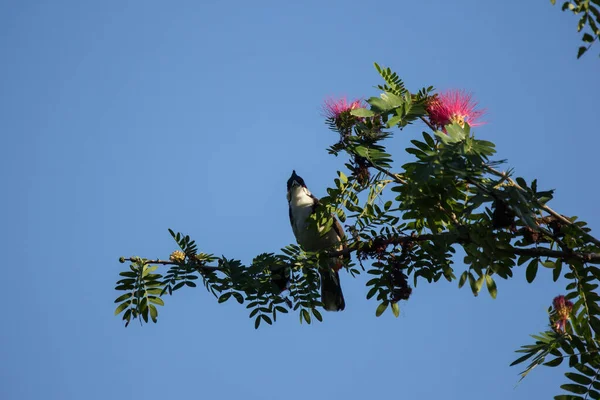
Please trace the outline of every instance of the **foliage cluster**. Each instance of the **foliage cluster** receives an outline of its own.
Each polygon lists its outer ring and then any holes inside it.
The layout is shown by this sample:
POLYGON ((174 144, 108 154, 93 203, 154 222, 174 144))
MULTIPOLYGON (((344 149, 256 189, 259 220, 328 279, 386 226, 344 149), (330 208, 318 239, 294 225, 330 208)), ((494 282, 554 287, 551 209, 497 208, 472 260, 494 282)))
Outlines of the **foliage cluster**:
POLYGON ((600 357, 598 353, 600 326, 600 297, 596 292, 600 275, 600 241, 592 236, 586 223, 573 216, 563 216, 547 206, 554 193, 538 187, 537 181, 514 176, 513 170, 502 171, 497 168, 504 161, 493 159, 496 147, 489 141, 477 139, 467 123, 455 122, 439 128, 428 119, 427 106, 436 99, 432 86, 411 94, 397 74, 375 64, 384 82, 378 86, 381 95, 367 99, 368 107, 349 109, 327 120, 330 128, 339 134, 339 141, 327 149, 331 154, 346 157, 346 173, 340 170, 321 202, 324 206, 314 217, 315 223, 330 227, 335 214, 349 231, 347 250, 310 253, 293 244, 283 248, 280 254, 264 253, 257 255, 247 267, 241 261, 199 252, 197 244, 188 236, 170 231, 179 248, 168 260, 153 260, 135 257, 120 260, 131 263, 115 287, 120 292, 116 311, 128 325, 132 319, 157 322, 158 306, 164 305, 164 299, 182 289, 196 287, 199 282, 222 303, 233 300, 245 306, 257 329, 262 323, 273 324, 282 313, 297 312, 301 322, 321 321, 318 266, 320 258, 354 252, 354 261, 348 261, 344 268, 353 278, 366 273, 367 299, 375 302, 374 311, 378 317, 388 310, 398 317, 401 301, 408 300, 412 290, 421 282, 457 281, 458 287, 466 287, 476 296, 484 290, 496 298, 499 280, 509 280, 517 266, 525 266, 527 282, 533 282, 541 268, 551 272, 555 282, 562 276, 566 281, 565 298, 572 303, 565 325, 555 323, 558 310, 549 308, 549 330, 533 336, 535 342, 518 350, 523 355, 512 364, 527 363, 523 377, 538 365, 557 366, 566 359, 571 370, 565 375, 569 382, 560 387, 569 393, 556 398, 600 398, 600 357), (411 159, 400 167, 395 167, 387 146, 395 132, 417 126, 429 127, 418 139, 410 140, 405 149, 411 159), (158 273, 157 265, 166 265, 167 272, 158 273), (461 260, 455 256, 460 248, 461 260))

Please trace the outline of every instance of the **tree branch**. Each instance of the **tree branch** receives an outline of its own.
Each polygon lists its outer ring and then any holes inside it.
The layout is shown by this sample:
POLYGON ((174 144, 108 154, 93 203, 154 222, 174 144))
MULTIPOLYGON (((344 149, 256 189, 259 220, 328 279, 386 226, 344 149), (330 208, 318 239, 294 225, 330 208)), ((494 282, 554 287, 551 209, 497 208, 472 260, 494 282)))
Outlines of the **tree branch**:
POLYGON ((505 251, 517 255, 521 255, 537 257, 547 257, 558 258, 567 260, 572 259, 593 263, 600 263, 600 254, 595 253, 570 252, 554 250, 542 247, 537 247, 535 248, 514 248, 511 250, 504 250, 498 249, 501 251, 505 251))
MULTIPOLYGON (((343 250, 327 252, 326 254, 331 257, 336 257, 349 255, 354 252, 358 252, 367 253, 376 251, 383 246, 394 245, 402 245, 408 243, 416 243, 426 241, 453 238, 452 243, 459 243, 459 233, 455 232, 444 232, 437 234, 430 234, 384 237, 378 237, 369 244, 359 241, 354 242, 343 250)), ((592 263, 600 264, 600 253, 560 251, 543 247, 527 248, 522 248, 514 247, 510 250, 498 249, 496 250, 518 256, 545 257, 568 260, 575 260, 592 263)), ((144 265, 152 264, 167 265, 177 265, 184 266, 188 264, 184 263, 160 259, 148 260, 144 260, 138 257, 126 258, 122 257, 118 260, 122 263, 127 261, 135 263, 142 261, 144 265)), ((216 272, 222 269, 217 266, 200 265, 195 267, 199 272, 204 273, 216 272)))
POLYGON ((327 254, 331 257, 345 256, 357 251, 366 252, 370 252, 374 251, 379 247, 385 245, 401 245, 407 243, 413 243, 436 239, 440 239, 446 237, 454 237, 458 238, 458 233, 452 232, 445 232, 438 234, 427 234, 408 236, 382 237, 376 238, 374 239, 371 245, 367 245, 363 242, 357 241, 352 244, 343 250, 328 252, 327 254))
MULTIPOLYGON (((455 232, 444 232, 439 234, 428 234, 409 236, 383 237, 379 242, 376 238, 370 245, 365 245, 364 242, 355 242, 343 250, 331 252, 327 253, 330 257, 336 257, 350 254, 357 251, 364 252, 372 252, 385 245, 401 245, 407 243, 415 243, 425 241, 454 237, 453 243, 458 243, 459 234, 455 232)), ((499 251, 508 253, 517 256, 548 257, 567 260, 575 260, 593 263, 600 264, 600 253, 577 252, 553 250, 545 247, 523 248, 513 247, 511 250, 497 249, 499 251)))
MULTIPOLYGON (((560 221, 565 224, 573 227, 582 234, 589 240, 598 246, 600 246, 600 241, 593 236, 586 232, 580 227, 571 221, 555 211, 546 205, 538 203, 538 206, 560 221)), ((505 179, 513 186, 522 191, 526 191, 522 187, 505 173, 497 170, 487 165, 488 172, 489 171, 495 175, 501 177, 505 179)))

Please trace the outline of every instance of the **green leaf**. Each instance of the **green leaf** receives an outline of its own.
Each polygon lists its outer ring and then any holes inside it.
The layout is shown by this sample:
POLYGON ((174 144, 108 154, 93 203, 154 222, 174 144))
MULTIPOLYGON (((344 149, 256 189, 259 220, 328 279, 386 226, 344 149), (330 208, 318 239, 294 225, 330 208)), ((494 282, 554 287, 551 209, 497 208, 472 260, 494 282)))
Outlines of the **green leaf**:
POLYGON ((556 264, 555 262, 556 265, 553 271, 553 281, 556 282, 560 277, 562 270, 562 261, 561 259, 557 259, 556 264))
POLYGON ((510 366, 514 366, 525 361, 533 356, 538 352, 536 351, 532 351, 520 357, 511 363, 510 366))
POLYGON ((262 319, 261 320, 261 316, 260 314, 256 317, 255 322, 255 329, 258 329, 260 325, 260 323, 262 319))
MULTIPOLYGON (((369 299, 373 297, 377 292, 378 291, 378 287, 376 286, 372 288, 371 288, 367 294, 366 298, 369 299)), ((375 279, 375 281, 378 281, 378 279, 375 279)))
MULTIPOLYGON (((239 293, 235 292, 232 293, 233 296, 239 304, 243 304, 244 300, 243 296, 239 293)), ((286 311, 287 313, 287 310, 286 311)))
POLYGON ((400 116, 396 115, 388 120, 387 125, 388 128, 395 126, 401 122, 403 118, 403 116, 400 116))
POLYGON ((220 296, 218 300, 218 303, 223 303, 227 301, 232 295, 232 292, 227 292, 220 296))
POLYGON ((338 170, 338 174, 341 182, 344 184, 348 182, 348 178, 347 177, 343 172, 339 171, 338 170))
POLYGON ((391 200, 387 201, 384 205, 384 209, 387 213, 391 207, 392 205, 393 204, 391 200))
POLYGON ((574 384, 565 384, 560 386, 560 388, 566 391, 567 391, 578 394, 583 394, 587 393, 587 389, 586 387, 574 384))
POLYGON ((387 111, 389 108, 388 104, 383 99, 376 97, 372 97, 367 100, 367 101, 372 107, 380 111, 387 111))
POLYGON ((309 313, 306 309, 302 309, 301 312, 301 317, 309 324, 311 324, 311 318, 309 313))
POLYGON ((600 334, 600 319, 594 316, 590 316, 589 321, 590 324, 593 330, 598 334, 600 334))
POLYGON ((154 305, 150 304, 149 307, 150 316, 153 322, 156 323, 157 321, 157 317, 158 313, 157 309, 154 305))
POLYGON ((148 296, 148 301, 150 301, 152 303, 157 304, 161 306, 164 306, 164 302, 160 297, 152 296, 148 296))
POLYGON ((152 272, 153 272, 159 267, 157 266, 145 266, 142 276, 145 277, 152 272))
POLYGON ((568 372, 564 374, 566 377, 575 382, 584 385, 588 385, 592 383, 592 379, 586 376, 580 374, 568 372))
POLYGON ((399 306, 397 302, 393 302, 392 305, 392 311, 394 315, 396 318, 400 315, 400 311, 399 306))
POLYGON ((430 147, 425 143, 421 142, 417 140, 411 140, 411 143, 417 147, 420 150, 425 153, 427 153, 429 150, 430 152, 430 147))
POLYGON ((375 115, 376 114, 372 111, 365 108, 357 108, 350 111, 350 113, 351 115, 359 117, 371 117, 375 115))
POLYGON ((473 294, 476 296, 478 295, 477 286, 477 282, 474 276, 470 271, 468 274, 468 278, 471 289, 473 294))
POLYGON ((467 279, 468 274, 467 271, 464 271, 461 275, 461 276, 458 283, 458 288, 462 288, 467 279))
POLYGON ((369 158, 368 153, 368 148, 364 146, 355 146, 357 147, 353 147, 354 153, 355 153, 360 156, 365 158, 369 158))
POLYGON ((574 367, 580 372, 586 375, 593 377, 597 374, 596 373, 594 370, 583 364, 576 364, 574 367))
POLYGON ((312 313, 316 319, 320 322, 324 321, 323 320, 321 313, 315 308, 313 308, 312 311, 312 313))
POLYGON ((545 267, 551 269, 557 268, 555 262, 549 261, 544 261, 540 263, 545 267))
POLYGON ((484 282, 485 275, 482 275, 476 280, 475 285, 475 293, 473 294, 477 295, 480 292, 483 285, 483 280, 484 282))
POLYGON ((270 325, 274 324, 273 323, 270 317, 265 314, 262 314, 260 315, 265 322, 270 325))
POLYGON ((383 313, 387 308, 389 303, 386 301, 384 301, 377 307, 376 312, 376 317, 378 317, 382 315, 383 313))
POLYGON ((140 311, 140 313, 143 319, 147 324, 148 321, 148 311, 150 309, 146 306, 144 306, 140 311))
POLYGON ((594 41, 594 37, 588 33, 584 33, 583 38, 582 36, 582 41, 586 42, 591 43, 594 41))
POLYGON ((488 291, 493 299, 496 299, 497 293, 497 287, 495 282, 491 276, 486 274, 485 276, 486 284, 488 291))
POLYGON ((577 59, 578 59, 587 51, 587 47, 583 46, 579 47, 577 55, 577 59))
POLYGON ((389 109, 394 108, 401 106, 404 102, 404 99, 390 92, 380 93, 380 98, 386 102, 389 109))
POLYGON ((436 147, 435 146, 435 142, 431 136, 426 132, 422 132, 423 137, 427 144, 432 148, 436 147))
POLYGON ((442 134, 445 136, 448 143, 456 143, 461 141, 465 139, 466 135, 465 134, 465 130, 460 125, 456 123, 451 124, 446 126, 447 136, 442 132, 437 131, 436 134, 439 138, 442 134), (438 135, 439 132, 441 135, 438 135))
POLYGON ((528 283, 532 283, 534 280, 537 274, 538 268, 538 263, 539 263, 538 259, 534 259, 532 260, 531 260, 527 267, 526 272, 526 279, 528 283))
POLYGON ((130 302, 125 302, 121 304, 115 309, 114 315, 118 315, 119 314, 124 310, 130 305, 130 302))
POLYGON ((563 358, 562 357, 558 357, 554 359, 542 364, 550 367, 555 367, 561 364, 563 360, 563 358))
POLYGON ((118 297, 114 302, 115 303, 119 303, 127 299, 129 299, 132 295, 131 291, 118 297))

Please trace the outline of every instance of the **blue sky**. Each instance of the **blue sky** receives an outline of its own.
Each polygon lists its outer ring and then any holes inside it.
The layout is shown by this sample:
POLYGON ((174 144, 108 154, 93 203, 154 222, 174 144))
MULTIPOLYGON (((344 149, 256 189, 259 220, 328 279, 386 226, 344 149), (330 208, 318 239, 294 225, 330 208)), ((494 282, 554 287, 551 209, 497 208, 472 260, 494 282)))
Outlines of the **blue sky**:
MULTIPOLYGON (((535 283, 528 285, 520 268, 512 281, 498 281, 499 297, 493 301, 485 293, 477 298, 453 284, 419 285, 397 319, 390 314, 374 317, 375 303, 366 301, 365 280, 342 276, 347 306, 343 313, 326 313, 324 323, 306 326, 293 315, 256 331, 244 308, 232 303, 220 305, 202 289, 183 291, 168 300, 156 325, 124 327, 113 312, 119 256, 166 257, 175 248, 166 228, 189 233, 204 251, 248 261, 259 252, 275 251, 294 241, 287 217, 285 182, 295 168, 316 195, 322 197, 345 160, 327 155, 325 148, 336 140, 319 115, 322 100, 329 95, 372 96, 379 81, 373 62, 394 68, 410 87, 462 88, 473 91, 487 112, 489 124, 476 130, 478 137, 496 142, 499 153, 522 177, 539 179, 540 187, 558 189, 552 206, 564 214, 578 215, 599 228, 597 175, 599 62, 596 49, 577 62, 575 55, 579 42, 574 18, 546 1, 526 2, 437 1, 369 3, 309 0, 301 2, 263 1, 98 2, 60 1, 51 2, 7 1, 0 3, 0 139, 0 172, 4 188, 2 226, 4 308, 0 332, 0 399, 264 398, 319 399, 407 398, 516 399, 547 398, 557 393, 563 375, 560 369, 538 369, 515 389, 520 369, 509 367, 514 350, 547 325, 546 306, 564 289, 541 270, 535 283)), ((409 158, 401 149, 424 128, 418 125, 397 135, 389 145, 399 166, 409 158)))

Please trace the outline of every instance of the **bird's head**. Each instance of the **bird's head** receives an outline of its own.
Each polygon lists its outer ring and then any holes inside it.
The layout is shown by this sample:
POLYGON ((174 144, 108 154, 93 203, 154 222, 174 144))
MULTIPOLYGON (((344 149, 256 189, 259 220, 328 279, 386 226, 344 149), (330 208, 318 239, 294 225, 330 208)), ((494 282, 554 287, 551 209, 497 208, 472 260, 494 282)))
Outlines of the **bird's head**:
POLYGON ((291 176, 288 180, 287 185, 287 189, 288 193, 295 187, 302 187, 306 188, 306 185, 304 181, 301 177, 296 174, 295 170, 294 169, 291 176))
POLYGON ((301 177, 296 174, 294 169, 291 176, 288 180, 287 185, 287 198, 289 202, 293 196, 302 195, 306 195, 310 196, 310 192, 308 190, 304 181, 301 177), (300 192, 296 191, 300 188, 300 192))

